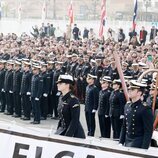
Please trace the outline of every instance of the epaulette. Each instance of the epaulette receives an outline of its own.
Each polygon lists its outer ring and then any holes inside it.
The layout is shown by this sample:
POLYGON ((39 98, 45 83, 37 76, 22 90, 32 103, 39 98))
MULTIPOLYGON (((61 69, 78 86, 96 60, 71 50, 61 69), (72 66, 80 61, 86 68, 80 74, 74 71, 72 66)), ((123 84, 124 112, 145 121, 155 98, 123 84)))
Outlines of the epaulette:
POLYGON ((71 98, 76 98, 75 95, 71 94, 70 93, 71 98))
POLYGON ((75 104, 72 108, 79 107, 80 105, 79 104, 75 104))
POLYGON ((148 106, 146 102, 145 103, 144 101, 143 106, 148 106))

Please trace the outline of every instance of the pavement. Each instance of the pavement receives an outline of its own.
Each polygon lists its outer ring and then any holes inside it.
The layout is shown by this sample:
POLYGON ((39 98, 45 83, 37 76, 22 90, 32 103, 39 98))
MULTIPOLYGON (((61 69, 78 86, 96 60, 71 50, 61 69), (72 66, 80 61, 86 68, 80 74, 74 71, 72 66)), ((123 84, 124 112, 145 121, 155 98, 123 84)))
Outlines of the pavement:
MULTIPOLYGON (((26 128, 37 129, 35 128, 39 129, 40 127, 42 131, 42 129, 45 130, 52 130, 54 132, 56 131, 57 125, 59 120, 55 120, 50 118, 50 117, 45 120, 41 120, 41 123, 39 124, 34 125, 29 123, 34 120, 33 119, 32 117, 31 120, 27 121, 22 120, 19 118, 15 118, 10 115, 5 115, 4 113, 0 113, 0 121, 4 121, 3 122, 16 124, 22 127, 26 128)), ((80 116, 80 120, 83 127, 86 135, 87 135, 87 128, 85 116, 84 110, 84 106, 82 103, 81 107, 80 116)), ((99 127, 98 116, 96 112, 96 129, 95 136, 96 138, 100 137, 100 132, 99 127)))

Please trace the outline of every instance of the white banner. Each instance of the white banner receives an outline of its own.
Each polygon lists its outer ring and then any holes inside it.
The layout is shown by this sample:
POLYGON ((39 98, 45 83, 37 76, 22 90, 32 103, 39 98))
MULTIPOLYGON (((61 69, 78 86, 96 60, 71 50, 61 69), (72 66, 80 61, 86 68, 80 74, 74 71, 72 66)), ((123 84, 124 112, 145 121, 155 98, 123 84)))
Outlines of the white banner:
POLYGON ((152 148, 147 151, 139 149, 130 149, 123 147, 118 146, 117 142, 106 140, 98 140, 93 138, 90 140, 83 140, 79 139, 56 136, 55 135, 51 136, 47 136, 43 134, 43 136, 37 132, 37 134, 36 134, 29 129, 25 129, 15 125, 14 126, 13 128, 9 127, 5 128, 3 124, 2 126, 0 122, 0 127, 4 128, 1 128, 0 129, 0 158, 121 158, 146 157, 150 158, 150 157, 154 158, 158 157, 158 150, 153 148, 152 148))

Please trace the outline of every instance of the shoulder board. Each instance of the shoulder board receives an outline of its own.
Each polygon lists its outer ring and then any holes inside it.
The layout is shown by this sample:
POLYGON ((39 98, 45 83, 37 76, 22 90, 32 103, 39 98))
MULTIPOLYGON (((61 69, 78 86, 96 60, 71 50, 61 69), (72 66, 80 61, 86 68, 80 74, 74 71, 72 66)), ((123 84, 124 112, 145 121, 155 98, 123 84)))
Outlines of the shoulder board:
POLYGON ((144 101, 143 106, 148 106, 146 102, 145 103, 144 101))
POLYGON ((80 105, 79 104, 75 104, 72 108, 79 107, 80 105))
POLYGON ((76 98, 75 95, 71 94, 71 96, 70 94, 71 98, 76 98))

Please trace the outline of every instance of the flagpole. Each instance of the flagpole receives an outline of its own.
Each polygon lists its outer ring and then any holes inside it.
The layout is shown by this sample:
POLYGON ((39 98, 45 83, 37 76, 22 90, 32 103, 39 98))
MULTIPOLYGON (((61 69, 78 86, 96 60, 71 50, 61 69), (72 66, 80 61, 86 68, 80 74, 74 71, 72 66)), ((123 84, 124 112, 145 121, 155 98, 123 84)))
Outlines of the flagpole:
POLYGON ((18 20, 20 24, 21 22, 21 15, 22 9, 21 4, 21 0, 19 0, 18 5, 18 20))
POLYGON ((133 21, 133 31, 135 31, 136 27, 136 21, 137 15, 138 5, 138 1, 136 0, 134 0, 134 8, 133 21))
POLYGON ((0 21, 2 17, 2 11, 1 0, 0 1, 0 21))

